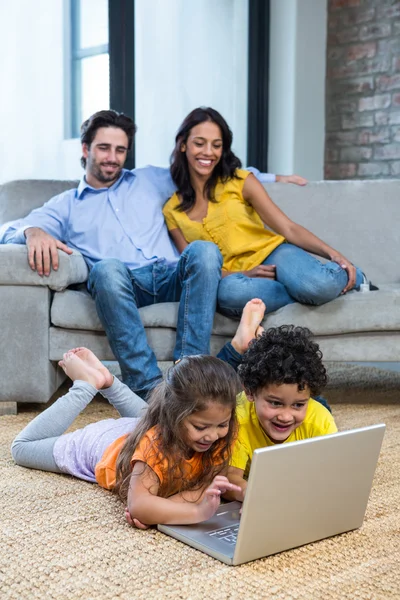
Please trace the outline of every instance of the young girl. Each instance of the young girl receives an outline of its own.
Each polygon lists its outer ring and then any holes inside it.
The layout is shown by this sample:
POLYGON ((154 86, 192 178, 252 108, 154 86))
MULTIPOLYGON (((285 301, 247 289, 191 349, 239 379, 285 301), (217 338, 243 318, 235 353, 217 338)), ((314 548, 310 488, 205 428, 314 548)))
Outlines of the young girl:
POLYGON ((191 112, 183 122, 176 135, 176 145, 172 155, 171 174, 178 190, 165 205, 163 211, 170 234, 180 252, 193 240, 211 241, 218 245, 223 257, 223 278, 219 286, 218 301, 221 312, 230 316, 239 316, 246 303, 252 298, 262 298, 269 312, 296 301, 307 304, 322 304, 361 284, 363 280, 363 273, 354 267, 345 257, 307 230, 289 219, 273 202, 263 187, 250 172, 240 169, 241 163, 231 150, 232 134, 226 122, 220 114, 211 108, 198 108, 191 112), (324 265, 309 252, 330 260, 324 265))
POLYGON ((219 359, 207 356, 195 356, 184 358, 168 371, 165 379, 154 391, 148 406, 126 386, 113 377, 93 353, 83 347, 66 353, 59 364, 74 382, 69 392, 29 423, 13 442, 11 452, 16 463, 26 467, 73 475, 87 481, 94 482, 117 493, 127 505, 134 524, 140 527, 159 523, 170 524, 186 524, 200 522, 211 517, 219 505, 220 495, 237 487, 229 483, 225 476, 230 457, 230 450, 236 431, 235 404, 240 385, 233 369, 219 359), (122 418, 102 420, 70 433, 64 433, 99 390, 118 411, 122 418))

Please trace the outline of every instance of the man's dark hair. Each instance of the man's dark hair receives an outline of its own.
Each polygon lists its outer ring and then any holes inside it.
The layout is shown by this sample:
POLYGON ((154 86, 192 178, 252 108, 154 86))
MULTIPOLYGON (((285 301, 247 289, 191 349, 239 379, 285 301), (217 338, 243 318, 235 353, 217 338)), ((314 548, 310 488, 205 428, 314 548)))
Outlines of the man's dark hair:
POLYGON ((285 325, 268 329, 260 336, 251 342, 248 349, 243 355, 241 364, 238 369, 238 373, 245 390, 253 394, 269 385, 297 384, 299 392, 308 387, 312 396, 318 395, 327 383, 327 377, 326 370, 322 362, 322 354, 317 343, 311 339, 312 334, 309 329, 292 325, 285 325))
MULTIPOLYGON (((124 114, 113 110, 103 110, 95 113, 85 121, 83 123, 81 127, 81 144, 85 143, 89 148, 99 128, 108 127, 114 127, 122 129, 126 134, 128 138, 128 149, 131 150, 133 138, 137 128, 132 119, 124 114)), ((86 158, 82 156, 81 159, 81 164, 83 168, 86 168, 86 158)))

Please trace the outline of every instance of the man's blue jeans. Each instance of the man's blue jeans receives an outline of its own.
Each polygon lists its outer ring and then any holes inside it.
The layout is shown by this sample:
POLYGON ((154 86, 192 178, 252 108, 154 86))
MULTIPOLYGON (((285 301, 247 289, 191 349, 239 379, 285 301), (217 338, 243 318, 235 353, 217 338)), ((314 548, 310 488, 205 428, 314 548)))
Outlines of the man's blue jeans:
POLYGON ((185 356, 200 354, 210 354, 210 339, 216 306, 217 292, 221 275, 222 257, 218 249, 212 242, 195 241, 184 250, 176 266, 167 265, 163 258, 150 265, 130 270, 118 259, 106 259, 99 262, 92 268, 88 282, 88 288, 95 301, 97 311, 105 331, 112 350, 120 365, 123 382, 140 396, 145 397, 162 378, 155 355, 148 345, 144 328, 137 308, 163 302, 179 302, 176 344, 173 357, 175 361, 185 356))
MULTIPOLYGON (((348 280, 347 271, 338 264, 331 261, 323 263, 312 255, 298 247, 288 243, 283 243, 274 250, 262 264, 276 266, 276 279, 256 278, 250 278, 240 273, 230 275, 222 279, 218 291, 218 311, 230 317, 239 317, 246 303, 253 298, 261 298, 266 305, 266 312, 272 312, 288 304, 296 302, 313 305, 321 305, 339 296, 346 285, 348 280)), ((363 280, 363 275, 361 269, 357 268, 355 288, 359 287, 363 280)))

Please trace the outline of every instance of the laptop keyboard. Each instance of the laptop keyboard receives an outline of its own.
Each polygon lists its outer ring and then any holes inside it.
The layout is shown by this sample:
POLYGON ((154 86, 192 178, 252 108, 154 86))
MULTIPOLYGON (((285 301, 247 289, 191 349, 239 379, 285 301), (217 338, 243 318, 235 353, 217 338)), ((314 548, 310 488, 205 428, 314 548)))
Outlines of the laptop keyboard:
POLYGON ((227 543, 230 545, 235 545, 237 540, 237 536, 239 528, 239 524, 231 527, 226 527, 221 529, 212 531, 213 532, 208 533, 209 536, 227 543))

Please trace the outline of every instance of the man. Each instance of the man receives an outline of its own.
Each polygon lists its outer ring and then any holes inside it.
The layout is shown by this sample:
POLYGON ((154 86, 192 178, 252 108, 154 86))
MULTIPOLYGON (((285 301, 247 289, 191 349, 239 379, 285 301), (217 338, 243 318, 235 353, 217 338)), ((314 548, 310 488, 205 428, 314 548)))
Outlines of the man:
MULTIPOLYGON (((162 206, 175 190, 168 168, 147 167, 130 171, 123 168, 136 128, 131 118, 110 109, 96 113, 83 123, 81 130, 82 154, 81 162, 86 172, 77 189, 69 190, 53 198, 42 207, 31 212, 27 217, 9 225, 0 237, 0 243, 27 243, 29 266, 41 276, 48 276, 51 269, 58 269, 58 249, 70 254, 74 249, 81 252, 90 269, 88 288, 95 301, 97 311, 114 354, 120 364, 123 381, 138 395, 145 397, 161 378, 155 355, 147 344, 145 331, 137 308, 155 303, 179 301, 176 347, 173 358, 177 361, 186 355, 209 354, 209 345, 221 272, 222 258, 217 247, 212 243, 200 241, 190 244, 180 256, 170 240, 162 214, 162 206)), ((301 178, 292 182, 303 185, 306 181, 301 178)))

